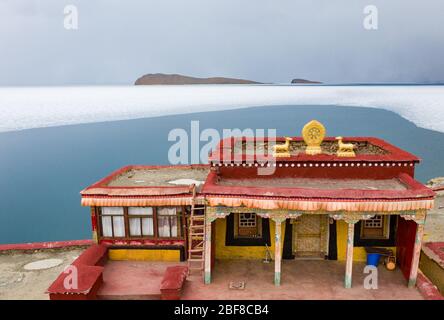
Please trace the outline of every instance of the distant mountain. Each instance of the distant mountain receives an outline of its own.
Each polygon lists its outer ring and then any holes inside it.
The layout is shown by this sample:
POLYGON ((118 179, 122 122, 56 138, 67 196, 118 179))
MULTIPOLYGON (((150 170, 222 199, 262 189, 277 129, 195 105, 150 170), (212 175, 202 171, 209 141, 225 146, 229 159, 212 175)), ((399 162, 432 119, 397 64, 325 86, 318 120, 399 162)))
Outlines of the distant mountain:
POLYGON ((135 85, 174 85, 197 84, 261 84, 258 82, 248 80, 231 78, 220 77, 202 78, 191 77, 177 74, 164 74, 158 73, 156 74, 147 74, 143 76, 136 80, 135 85))
POLYGON ((294 79, 290 82, 293 84, 322 84, 322 82, 314 81, 303 79, 294 79))

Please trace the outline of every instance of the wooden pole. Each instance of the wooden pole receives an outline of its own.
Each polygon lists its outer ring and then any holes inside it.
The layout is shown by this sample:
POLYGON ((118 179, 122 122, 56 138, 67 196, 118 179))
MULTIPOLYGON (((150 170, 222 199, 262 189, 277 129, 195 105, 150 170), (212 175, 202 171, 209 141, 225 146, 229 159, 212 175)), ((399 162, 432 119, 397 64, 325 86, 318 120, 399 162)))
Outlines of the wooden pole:
POLYGON ((281 223, 281 219, 276 219, 275 222, 275 269, 274 282, 276 286, 279 286, 281 281, 281 223))
POLYGON ((204 283, 206 284, 210 284, 211 282, 211 236, 212 238, 211 232, 212 222, 207 220, 206 222, 205 229, 205 244, 204 265, 204 283))
POLYGON ((346 260, 346 268, 344 286, 346 288, 351 288, 352 284, 352 279, 353 257, 353 252, 354 230, 354 223, 348 223, 347 243, 346 260))
POLYGON ((91 208, 90 206, 91 215, 92 233, 92 237, 93 243, 97 244, 98 242, 97 224, 97 218, 96 211, 96 207, 92 206, 91 208))
POLYGON ((418 223, 417 226, 414 246, 410 272, 409 278, 408 287, 411 288, 415 287, 417 278, 421 249, 422 242, 424 231, 424 224, 422 223, 418 223))

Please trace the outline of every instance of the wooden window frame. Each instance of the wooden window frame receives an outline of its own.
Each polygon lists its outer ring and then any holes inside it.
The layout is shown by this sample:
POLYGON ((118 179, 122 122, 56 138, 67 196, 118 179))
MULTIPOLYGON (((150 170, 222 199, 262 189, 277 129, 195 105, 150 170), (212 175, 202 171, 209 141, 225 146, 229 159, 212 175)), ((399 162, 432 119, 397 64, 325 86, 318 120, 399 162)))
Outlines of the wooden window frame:
POLYGON ((126 229, 125 212, 125 208, 123 208, 124 213, 121 215, 119 215, 103 214, 102 209, 102 207, 96 207, 96 213, 98 217, 99 224, 98 229, 100 232, 100 237, 104 239, 109 239, 107 238, 114 239, 125 239, 127 233, 126 229), (114 217, 123 217, 124 219, 124 229, 125 235, 124 237, 116 236, 114 234, 114 217), (112 237, 107 237, 103 236, 103 231, 102 218, 103 216, 112 218, 111 219, 111 229, 112 237))
POLYGON ((367 220, 361 221, 360 238, 363 240, 385 240, 389 239, 390 235, 390 216, 388 215, 374 215, 377 216, 381 216, 382 218, 382 227, 376 228, 373 229, 377 229, 382 229, 382 236, 372 236, 374 237, 369 236, 365 236, 365 229, 372 229, 371 227, 366 227, 365 225, 367 220))
POLYGON ((255 216, 255 226, 250 228, 253 228, 256 230, 255 236, 243 235, 239 235, 239 229, 242 228, 248 228, 250 227, 241 227, 240 224, 241 214, 245 214, 241 212, 238 213, 234 213, 235 217, 234 226, 234 238, 239 239, 255 239, 262 238, 262 219, 255 213, 245 212, 247 213, 256 215, 255 216))
MULTIPOLYGON (((169 239, 182 239, 184 238, 183 231, 184 226, 183 223, 183 217, 185 213, 183 206, 173 206, 172 207, 180 210, 176 210, 176 214, 174 215, 162 215, 157 212, 156 213, 156 224, 157 238, 162 240, 169 239), (177 222, 177 230, 178 236, 176 237, 163 237, 159 236, 158 223, 158 218, 159 216, 168 218, 169 233, 171 236, 172 232, 172 227, 171 218, 175 218, 177 222)), ((158 208, 170 208, 166 206, 159 206, 161 207, 156 207, 156 212, 158 208)))
MULTIPOLYGON (((129 230, 129 219, 139 217, 139 215, 129 215, 128 210, 129 207, 125 206, 120 208, 123 208, 124 213, 123 215, 124 219, 125 237, 114 237, 114 232, 113 221, 112 224, 112 237, 107 237, 103 236, 102 217, 102 207, 95 207, 96 212, 98 225, 97 227, 99 240, 128 240, 126 241, 135 240, 164 240, 181 241, 186 240, 185 219, 186 210, 184 206, 171 206, 177 208, 176 215, 168 217, 176 217, 178 226, 178 237, 160 237, 158 231, 158 221, 157 217, 158 213, 158 208, 169 207, 169 206, 163 206, 159 207, 155 206, 152 206, 153 210, 153 222, 154 236, 131 236, 129 230)), ((144 218, 151 217, 150 215, 140 215, 140 217, 144 218)), ((121 217, 121 215, 113 215, 117 217, 121 217)), ((107 216, 114 216, 112 215, 104 215, 107 216)), ((171 229, 171 223, 169 224, 171 229)))
POLYGON ((156 237, 156 230, 154 229, 155 225, 155 207, 131 207, 132 208, 152 208, 152 214, 150 215, 130 215, 129 213, 129 209, 130 207, 125 207, 125 211, 128 218, 128 222, 127 227, 128 229, 126 233, 127 236, 133 239, 141 239, 139 238, 148 239, 155 239, 156 237), (147 218, 151 218, 153 222, 153 235, 143 235, 143 231, 142 220, 147 218), (139 219, 140 225, 140 235, 131 235, 130 228, 130 220, 133 219, 139 219))
POLYGON ((238 237, 235 235, 236 227, 238 219, 236 219, 236 213, 231 212, 225 219, 226 220, 225 241, 225 246, 260 246, 271 245, 270 236, 270 227, 268 218, 261 218, 257 228, 262 228, 258 231, 260 232, 260 236, 255 238, 249 237, 238 237))

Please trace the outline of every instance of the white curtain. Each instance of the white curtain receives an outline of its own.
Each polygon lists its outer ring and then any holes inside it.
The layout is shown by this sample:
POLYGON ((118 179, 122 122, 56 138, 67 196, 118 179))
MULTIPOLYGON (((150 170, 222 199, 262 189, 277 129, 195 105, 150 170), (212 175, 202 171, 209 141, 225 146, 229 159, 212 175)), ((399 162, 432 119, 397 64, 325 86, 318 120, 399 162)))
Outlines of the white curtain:
POLYGON ((111 218, 113 217, 107 216, 103 216, 101 220, 102 222, 102 228, 103 236, 106 237, 112 237, 112 227, 111 218))
POLYGON ((158 220, 158 225, 159 237, 177 237, 177 214, 176 216, 177 208, 175 207, 162 207, 164 208, 159 208, 157 212, 158 220), (170 221, 171 223, 171 234, 170 231, 170 221))
POLYGON ((151 216, 146 218, 133 218, 129 217, 129 221, 130 233, 131 236, 154 236, 153 219, 152 217, 153 213, 153 207, 129 207, 128 212, 129 216, 133 215, 142 216, 151 216), (141 230, 140 226, 142 220, 142 235, 141 230))
POLYGON ((124 214, 122 207, 102 207, 102 224, 103 236, 108 237, 113 237, 112 230, 112 226, 114 226, 114 237, 125 237, 125 227, 123 214, 124 214), (111 218, 113 220, 111 223, 111 218))

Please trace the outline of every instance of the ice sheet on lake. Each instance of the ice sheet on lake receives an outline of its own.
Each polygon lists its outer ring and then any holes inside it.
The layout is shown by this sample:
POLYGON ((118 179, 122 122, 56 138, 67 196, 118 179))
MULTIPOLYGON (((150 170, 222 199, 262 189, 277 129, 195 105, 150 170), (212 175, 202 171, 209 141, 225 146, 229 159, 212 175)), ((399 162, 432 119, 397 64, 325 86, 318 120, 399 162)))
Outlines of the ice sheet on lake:
POLYGON ((197 85, 193 86, 115 86, 69 87, 0 87, 0 132, 19 130, 42 127, 140 118, 208 111, 216 111, 257 106, 290 105, 332 105, 383 108, 394 112, 422 127, 444 132, 444 86, 285 86, 263 85, 197 85))

